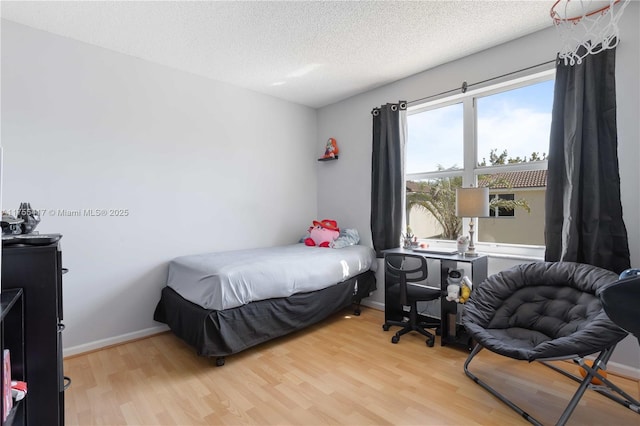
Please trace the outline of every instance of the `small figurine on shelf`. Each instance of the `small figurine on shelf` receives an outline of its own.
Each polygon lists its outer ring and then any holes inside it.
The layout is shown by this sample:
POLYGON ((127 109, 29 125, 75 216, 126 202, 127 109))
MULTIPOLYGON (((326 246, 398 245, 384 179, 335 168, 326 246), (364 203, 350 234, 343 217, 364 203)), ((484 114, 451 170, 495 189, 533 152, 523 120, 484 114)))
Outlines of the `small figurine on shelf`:
POLYGON ((325 152, 322 158, 323 159, 338 159, 339 149, 337 145, 336 139, 332 138, 329 138, 327 142, 325 152))

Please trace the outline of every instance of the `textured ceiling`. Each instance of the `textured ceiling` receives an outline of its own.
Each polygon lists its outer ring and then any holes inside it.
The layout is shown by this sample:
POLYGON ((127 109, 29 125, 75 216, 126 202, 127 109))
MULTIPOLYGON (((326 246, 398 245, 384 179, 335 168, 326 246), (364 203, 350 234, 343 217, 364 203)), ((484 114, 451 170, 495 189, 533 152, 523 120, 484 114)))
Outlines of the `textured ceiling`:
POLYGON ((525 1, 410 1, 344 2, 322 1, 273 2, 171 1, 42 2, 2 1, 0 14, 5 19, 161 64, 313 107, 320 107, 487 48, 522 36, 552 25, 549 15, 551 0, 525 1))

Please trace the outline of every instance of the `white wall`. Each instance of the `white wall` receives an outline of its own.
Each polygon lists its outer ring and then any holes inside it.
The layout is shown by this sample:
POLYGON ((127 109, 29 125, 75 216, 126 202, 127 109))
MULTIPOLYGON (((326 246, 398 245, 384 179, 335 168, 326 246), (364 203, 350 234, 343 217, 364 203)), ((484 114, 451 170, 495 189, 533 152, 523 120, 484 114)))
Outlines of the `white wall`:
POLYGON ((316 147, 316 111, 308 108, 30 28, 2 20, 2 144, 4 148, 4 176, 3 207, 17 209, 21 201, 28 201, 35 209, 46 209, 38 231, 62 234, 63 264, 71 270, 64 278, 64 345, 71 353, 142 334, 161 325, 151 319, 162 288, 165 284, 167 263, 173 257, 194 253, 291 243, 300 238, 316 215, 316 159, 322 151, 316 147), (59 209, 129 209, 127 217, 59 217, 49 213, 59 209))
MULTIPOLYGON (((317 151, 321 149, 327 137, 336 137, 341 148, 340 160, 318 170, 318 201, 319 215, 350 219, 359 230, 368 230, 370 218, 371 118, 370 110, 379 105, 400 100, 412 101, 461 86, 463 81, 473 83, 554 59, 560 43, 556 29, 550 28, 438 67, 323 108, 318 111, 318 128, 317 151)), ((619 153, 623 211, 629 237, 632 266, 640 266, 640 206, 639 169, 640 111, 639 66, 640 38, 638 27, 640 13, 640 4, 633 2, 628 6, 620 23, 620 44, 617 49, 617 63, 616 67, 617 89, 619 153)), ((630 368, 640 377, 640 353, 636 339, 627 338, 616 351, 612 360, 630 368)), ((501 259, 490 262, 490 273, 494 273, 514 263, 501 259)), ((378 307, 384 303, 383 291, 378 290, 368 302, 378 307)), ((365 234, 363 239, 370 243, 371 234, 365 234)), ((383 277, 378 273, 379 283, 383 277)), ((415 52, 426 55, 430 52, 415 52)))

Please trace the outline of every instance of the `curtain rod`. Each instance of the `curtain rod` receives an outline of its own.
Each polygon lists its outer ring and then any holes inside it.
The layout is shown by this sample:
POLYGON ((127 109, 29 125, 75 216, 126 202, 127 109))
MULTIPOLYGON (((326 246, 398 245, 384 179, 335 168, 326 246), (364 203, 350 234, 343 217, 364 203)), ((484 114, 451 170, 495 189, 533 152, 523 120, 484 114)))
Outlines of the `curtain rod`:
POLYGON ((414 104, 418 102, 421 102, 459 91, 462 93, 466 93, 467 90, 472 87, 515 74, 535 68, 545 65, 557 62, 557 58, 552 60, 544 62, 531 66, 518 70, 514 71, 498 76, 494 77, 481 81, 475 83, 469 84, 465 81, 463 82, 461 87, 456 88, 425 97, 410 101, 408 101, 408 104, 414 104))

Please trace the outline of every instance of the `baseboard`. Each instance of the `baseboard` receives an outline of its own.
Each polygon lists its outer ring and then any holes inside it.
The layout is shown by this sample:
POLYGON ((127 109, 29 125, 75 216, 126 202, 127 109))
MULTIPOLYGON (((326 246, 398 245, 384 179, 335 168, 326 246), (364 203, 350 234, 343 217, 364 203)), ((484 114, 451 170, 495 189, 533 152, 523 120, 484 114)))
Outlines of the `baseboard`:
POLYGON ((384 303, 373 301, 362 300, 361 305, 363 305, 377 310, 384 311, 385 309, 384 303))
POLYGON ((82 354, 94 351, 108 347, 143 338, 153 335, 168 331, 169 329, 167 325, 162 325, 125 334, 88 343, 63 349, 63 356, 64 358, 82 354))
POLYGON ((622 364, 610 361, 607 364, 607 372, 616 375, 635 380, 640 380, 640 368, 635 368, 622 364))

